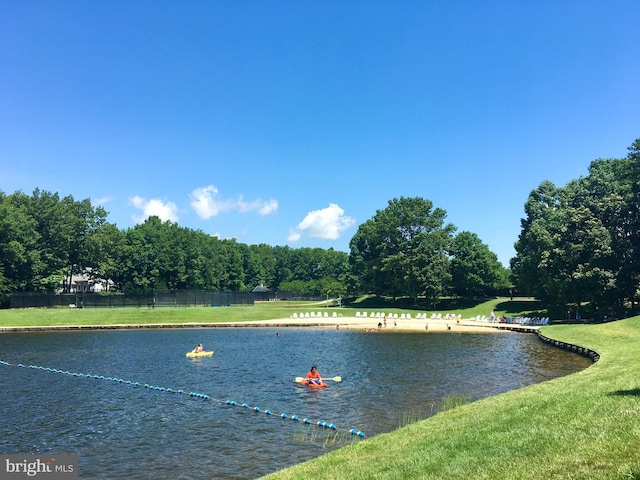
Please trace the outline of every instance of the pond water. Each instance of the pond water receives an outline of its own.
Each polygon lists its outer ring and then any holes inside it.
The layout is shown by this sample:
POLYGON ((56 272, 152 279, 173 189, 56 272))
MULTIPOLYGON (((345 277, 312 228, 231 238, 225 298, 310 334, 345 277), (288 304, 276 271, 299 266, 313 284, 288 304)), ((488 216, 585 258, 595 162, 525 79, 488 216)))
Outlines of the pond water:
POLYGON ((472 401, 575 372, 588 367, 591 361, 572 353, 550 347, 531 334, 419 333, 367 333, 360 331, 296 328, 276 331, 272 328, 211 328, 0 334, 0 360, 10 364, 0 366, 0 385, 4 394, 0 414, 0 453, 79 454, 79 478, 252 479, 321 455, 353 441, 367 441, 348 432, 353 428, 369 437, 394 430, 411 419, 435 414, 441 401, 455 395, 472 401), (313 363, 324 377, 342 376, 343 380, 323 390, 309 390, 294 383, 295 376, 304 376, 313 363), (199 343, 216 354, 205 358, 185 358, 185 353, 199 343), (336 425, 336 430, 317 426, 317 421, 336 425), (169 388, 186 393, 168 393, 169 388))

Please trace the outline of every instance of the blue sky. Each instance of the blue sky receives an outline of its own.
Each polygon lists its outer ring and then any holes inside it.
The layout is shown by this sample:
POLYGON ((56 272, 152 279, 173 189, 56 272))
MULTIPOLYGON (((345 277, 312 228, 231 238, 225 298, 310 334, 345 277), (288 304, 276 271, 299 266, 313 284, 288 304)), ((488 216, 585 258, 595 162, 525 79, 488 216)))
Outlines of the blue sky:
POLYGON ((640 136, 640 2, 630 1, 303 1, 165 1, 107 2, 23 0, 0 2, 0 188, 6 195, 19 190, 30 195, 35 188, 100 203, 109 213, 108 220, 124 230, 154 214, 183 226, 244 243, 329 248, 346 251, 356 229, 395 198, 418 196, 432 201, 460 231, 474 231, 506 266, 513 255, 527 194, 546 179, 560 186, 585 174, 595 158, 624 158, 631 143, 640 136))

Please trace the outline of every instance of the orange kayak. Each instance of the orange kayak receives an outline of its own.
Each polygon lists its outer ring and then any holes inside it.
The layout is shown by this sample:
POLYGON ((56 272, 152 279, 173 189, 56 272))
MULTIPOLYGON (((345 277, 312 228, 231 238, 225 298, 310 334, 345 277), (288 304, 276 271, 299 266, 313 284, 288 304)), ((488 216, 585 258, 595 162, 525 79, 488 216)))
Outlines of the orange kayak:
POLYGON ((298 382, 302 385, 307 387, 311 389, 320 389, 327 388, 329 384, 325 383, 320 384, 312 383, 314 382, 309 383, 305 380, 298 382))

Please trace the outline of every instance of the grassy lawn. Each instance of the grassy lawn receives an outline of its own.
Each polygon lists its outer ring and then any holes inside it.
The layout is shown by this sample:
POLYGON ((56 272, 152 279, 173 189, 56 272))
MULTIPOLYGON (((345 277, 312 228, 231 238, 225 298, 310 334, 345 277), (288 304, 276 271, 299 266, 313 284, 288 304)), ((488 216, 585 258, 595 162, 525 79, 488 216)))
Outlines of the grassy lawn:
MULTIPOLYGON (((106 325, 151 324, 211 323, 253 321, 287 318, 294 312, 305 311, 319 311, 326 309, 324 305, 306 302, 264 302, 249 306, 172 308, 168 307, 152 309, 144 308, 96 308, 74 309, 69 308, 0 310, 0 326, 106 325)), ((328 309, 332 311, 337 309, 328 309)))
POLYGON ((543 328, 543 333, 552 338, 592 348, 601 354, 601 360, 584 371, 458 407, 438 414, 426 420, 351 445, 310 461, 270 475, 269 479, 474 479, 640 479, 640 316, 601 325, 562 325, 543 328))
MULTIPOLYGON (((288 318, 292 313, 327 311, 330 315, 334 312, 347 316, 354 316, 356 311, 381 311, 400 314, 414 310, 395 308, 385 305, 370 305, 365 301, 356 303, 350 308, 326 307, 325 302, 307 302, 283 301, 281 302, 258 302, 253 306, 211 307, 175 308, 167 307, 153 309, 143 308, 87 308, 83 309, 57 308, 50 309, 42 308, 6 310, 0 310, 0 326, 114 325, 171 323, 175 324, 190 323, 211 323, 252 321, 288 318)), ((424 313, 443 313, 447 311, 459 313, 466 319, 478 315, 488 315, 493 308, 497 315, 525 315, 536 311, 537 303, 530 300, 521 299, 512 301, 503 298, 465 305, 444 305, 451 310, 419 310, 424 313)))

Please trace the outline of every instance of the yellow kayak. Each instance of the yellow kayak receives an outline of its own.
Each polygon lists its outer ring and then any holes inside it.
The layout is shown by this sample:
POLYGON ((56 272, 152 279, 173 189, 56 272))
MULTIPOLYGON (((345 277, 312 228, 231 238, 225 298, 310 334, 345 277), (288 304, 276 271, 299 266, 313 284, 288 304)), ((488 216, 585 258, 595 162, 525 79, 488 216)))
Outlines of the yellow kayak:
POLYGON ((186 356, 189 357, 201 357, 212 356, 214 353, 214 351, 203 351, 201 352, 190 352, 186 353, 186 356))

